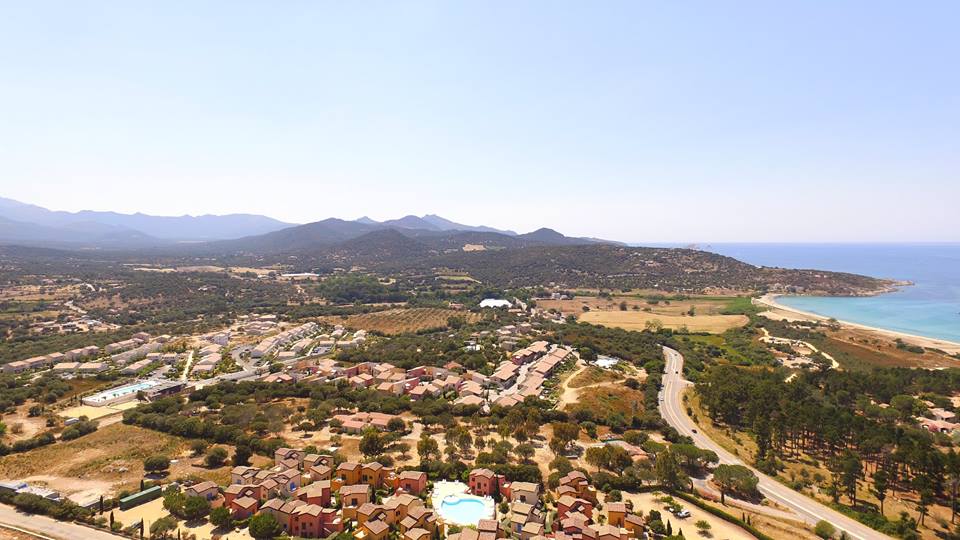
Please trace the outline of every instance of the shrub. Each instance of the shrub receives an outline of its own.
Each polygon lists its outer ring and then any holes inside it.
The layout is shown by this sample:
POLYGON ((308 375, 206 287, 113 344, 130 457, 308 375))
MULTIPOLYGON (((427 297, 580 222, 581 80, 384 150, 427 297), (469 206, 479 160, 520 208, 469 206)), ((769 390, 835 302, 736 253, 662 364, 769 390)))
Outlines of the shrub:
POLYGON ((161 455, 153 455, 144 459, 144 469, 148 472, 159 472, 168 470, 170 465, 170 460, 167 456, 161 455))
POLYGON ((170 532, 177 528, 177 523, 175 519, 169 516, 156 520, 150 527, 150 537, 152 538, 163 539, 168 538, 170 532))
POLYGON ((223 465, 226 461, 228 457, 228 454, 226 450, 220 447, 216 447, 208 452, 205 458, 205 464, 211 468, 217 468, 223 465))
POLYGON ((282 534, 282 527, 272 514, 266 513, 262 513, 254 516, 250 519, 248 529, 251 536, 257 540, 266 539, 271 539, 282 534))
POLYGON ((823 539, 827 539, 832 538, 836 531, 833 525, 826 521, 822 520, 816 523, 814 530, 815 534, 819 537, 823 539))
POLYGON ((229 510, 225 507, 221 506, 213 509, 210 513, 210 523, 217 527, 227 529, 232 528, 232 518, 229 510))
POLYGON ((183 508, 184 516, 187 520, 193 520, 198 519, 208 514, 210 511, 211 506, 209 502, 206 498, 197 496, 186 497, 183 508))

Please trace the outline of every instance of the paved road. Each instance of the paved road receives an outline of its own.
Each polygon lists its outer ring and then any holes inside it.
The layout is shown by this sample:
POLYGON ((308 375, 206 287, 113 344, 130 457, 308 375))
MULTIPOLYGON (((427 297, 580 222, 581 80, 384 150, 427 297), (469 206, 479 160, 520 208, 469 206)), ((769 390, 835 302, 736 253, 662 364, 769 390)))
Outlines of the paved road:
MULTIPOLYGON (((662 399, 659 404, 660 412, 663 418, 683 435, 690 436, 698 447, 712 450, 717 453, 720 463, 745 465, 741 460, 701 433, 694 433, 695 426, 693 422, 686 414, 681 398, 682 390, 693 384, 683 378, 683 358, 680 352, 664 347, 666 366, 663 381, 662 399)), ((766 497, 794 511, 801 519, 812 525, 821 520, 829 522, 852 538, 862 540, 887 540, 889 537, 791 489, 757 470, 753 469, 759 480, 758 489, 766 497)))
POLYGON ((65 540, 74 540, 78 539, 91 540, 118 540, 124 537, 69 522, 57 521, 45 516, 22 513, 12 507, 0 504, 0 523, 8 524, 12 526, 53 538, 65 540))

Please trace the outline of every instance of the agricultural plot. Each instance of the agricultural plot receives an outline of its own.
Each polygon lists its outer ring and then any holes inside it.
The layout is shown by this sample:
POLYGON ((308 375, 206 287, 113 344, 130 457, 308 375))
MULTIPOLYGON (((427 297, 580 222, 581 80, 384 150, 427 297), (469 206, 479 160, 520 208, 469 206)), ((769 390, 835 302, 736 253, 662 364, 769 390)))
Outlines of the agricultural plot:
POLYGON ((325 317, 325 322, 332 324, 342 324, 349 328, 380 332, 384 334, 391 335, 413 332, 423 330, 447 327, 450 317, 460 317, 467 323, 475 323, 482 317, 477 313, 440 308, 401 308, 362 314, 352 315, 345 317, 325 317))
POLYGON ((545 309, 552 309, 565 315, 574 315, 582 322, 642 332, 650 323, 673 329, 685 328, 693 332, 704 332, 717 333, 747 324, 749 320, 745 315, 728 313, 741 311, 745 298, 716 296, 697 296, 673 301, 661 295, 644 297, 632 295, 610 297, 580 296, 566 300, 538 300, 538 306, 545 309))
POLYGON ((718 333, 747 324, 749 320, 745 315, 705 315, 689 316, 665 315, 645 312, 613 311, 590 311, 579 316, 580 321, 599 325, 622 328, 627 330, 642 331, 650 324, 654 324, 658 321, 662 327, 676 329, 685 327, 692 332, 703 332, 718 333))

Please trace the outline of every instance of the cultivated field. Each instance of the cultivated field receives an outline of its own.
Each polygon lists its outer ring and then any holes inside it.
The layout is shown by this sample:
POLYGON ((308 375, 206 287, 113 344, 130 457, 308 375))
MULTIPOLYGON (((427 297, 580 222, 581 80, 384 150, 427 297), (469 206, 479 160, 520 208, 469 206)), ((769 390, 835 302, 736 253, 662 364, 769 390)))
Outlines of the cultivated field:
POLYGON ((693 309, 696 315, 715 315, 723 313, 737 303, 746 300, 742 298, 719 296, 696 296, 680 299, 672 299, 661 294, 644 296, 632 295, 616 295, 608 297, 578 295, 572 299, 560 300, 541 299, 537 300, 538 307, 548 310, 552 309, 565 314, 578 314, 582 312, 584 307, 594 310, 619 310, 623 307, 627 311, 641 311, 667 315, 682 315, 693 309))
POLYGON ((475 323, 482 317, 476 313, 439 308, 411 308, 407 309, 393 309, 344 317, 324 317, 324 322, 331 324, 341 324, 349 328, 375 331, 389 335, 413 332, 429 329, 446 327, 449 317, 463 317, 467 323, 475 323))
POLYGON ((720 333, 731 328, 739 327, 748 323, 749 319, 743 315, 703 315, 689 316, 667 315, 643 312, 629 311, 592 311, 579 315, 578 320, 599 325, 639 331, 644 330, 649 322, 658 321, 666 328, 678 329, 685 326, 690 332, 701 332, 720 333))
POLYGON ((629 330, 643 330, 650 321, 658 321, 665 328, 677 329, 684 327, 693 332, 708 332, 717 333, 747 324, 750 320, 744 315, 723 314, 742 298, 718 296, 696 296, 679 300, 652 294, 643 296, 630 294, 609 297, 589 296, 579 296, 566 300, 537 300, 538 307, 559 312, 565 316, 574 315, 581 321, 604 326, 617 327, 629 330))
POLYGON ((52 302, 68 300, 76 296, 81 293, 83 289, 80 285, 53 285, 49 286, 31 285, 14 285, 0 288, 0 301, 7 301, 30 302, 43 301, 52 302))

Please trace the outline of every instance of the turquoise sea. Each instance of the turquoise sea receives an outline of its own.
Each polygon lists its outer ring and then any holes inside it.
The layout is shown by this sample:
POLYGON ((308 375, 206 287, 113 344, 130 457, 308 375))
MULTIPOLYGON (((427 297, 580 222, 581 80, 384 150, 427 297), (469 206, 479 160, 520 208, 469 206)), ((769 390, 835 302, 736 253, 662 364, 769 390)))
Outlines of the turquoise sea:
POLYGON ((960 342, 960 243, 928 244, 722 244, 700 245, 703 249, 730 256, 751 264, 795 268, 810 268, 857 273, 877 277, 912 281, 914 285, 902 288, 895 292, 872 297, 845 298, 831 297, 779 297, 779 302, 790 307, 841 320, 918 335, 960 342))

